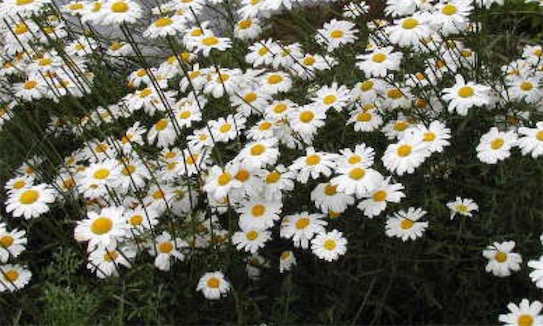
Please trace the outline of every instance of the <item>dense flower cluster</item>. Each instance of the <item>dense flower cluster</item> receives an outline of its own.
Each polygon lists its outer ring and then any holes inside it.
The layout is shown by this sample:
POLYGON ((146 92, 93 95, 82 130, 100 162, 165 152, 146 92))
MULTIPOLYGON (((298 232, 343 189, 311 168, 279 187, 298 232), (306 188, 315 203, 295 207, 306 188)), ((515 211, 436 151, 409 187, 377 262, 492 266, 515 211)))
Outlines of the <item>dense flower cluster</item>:
MULTIPOLYGON (((238 251, 250 254, 246 271, 255 278, 270 263, 258 253, 281 238, 289 242, 276 263, 282 274, 296 266, 295 253, 309 252, 329 263, 349 254, 349 239, 330 222, 350 209, 352 218, 384 219, 383 234, 409 242, 423 237, 431 227, 425 207, 399 207, 410 194, 401 179, 429 161, 440 158, 456 140, 449 123, 451 118, 466 119, 475 111, 495 112, 494 126, 482 134, 472 153, 482 164, 493 164, 524 155, 538 160, 543 154, 543 121, 539 121, 543 100, 543 50, 541 45, 526 45, 519 58, 502 67, 500 78, 485 80, 474 72, 491 73, 479 61, 477 50, 464 45, 458 36, 478 33, 478 26, 471 19, 473 12, 504 1, 484 0, 387 0, 385 12, 391 20, 372 20, 362 27, 359 20, 370 8, 364 1, 343 2, 343 16, 325 22, 311 37, 319 52, 307 52, 303 43, 289 43, 268 37, 261 39, 269 19, 295 9, 330 5, 335 1, 245 0, 229 5, 230 14, 237 19, 229 33, 206 8, 221 5, 221 0, 170 0, 149 11, 133 0, 72 1, 61 6, 50 0, 3 0, 0 5, 2 51, 0 82, 10 87, 0 91, 0 128, 31 104, 40 101, 63 107, 72 102, 71 114, 53 109, 47 132, 51 135, 71 135, 81 146, 62 159, 53 177, 41 172, 54 163, 39 156, 26 161, 7 183, 5 209, 13 218, 38 219, 55 207, 71 202, 82 205, 82 214, 73 231, 75 240, 85 244, 88 252, 88 269, 101 278, 113 277, 134 264, 136 256, 149 256, 158 270, 165 271, 190 256, 234 246, 238 251), (380 142, 348 140, 342 148, 320 147, 321 132, 333 117, 340 117, 354 134, 382 137, 380 142), (96 66, 126 72, 124 93, 109 101, 108 86, 99 81, 96 66), (339 74, 332 84, 319 85, 319 73, 333 74, 343 55, 356 59, 357 81, 343 80, 339 74), (154 42, 165 59, 158 63, 147 60, 145 42, 154 42), (92 31, 105 26, 119 32, 117 41, 106 41, 92 31), (306 202, 291 203, 292 196, 301 189, 311 189, 306 202), (72 20, 90 28, 82 34, 72 31, 72 20), (238 64, 226 64, 222 56, 235 56, 238 64), (94 96, 96 107, 89 108, 86 96, 94 96), (144 28, 140 38, 132 30, 134 25, 144 28)), ((32 275, 23 265, 11 264, 26 248, 26 232, 8 226, 3 218, 0 222, 0 291, 12 291, 25 287, 32 275)), ((488 261, 487 272, 503 278, 521 269, 523 261, 512 240, 492 243, 481 252, 488 261)), ((510 304, 511 312, 498 318, 507 325, 542 325, 541 303, 524 300, 518 306, 510 304)), ((210 262, 211 272, 205 273, 194 287, 210 300, 227 294, 231 286, 220 266, 210 262)), ((473 199, 457 197, 441 204, 450 210, 450 219, 476 217, 480 208, 473 199)), ((543 257, 528 262, 534 284, 543 289, 543 257)))

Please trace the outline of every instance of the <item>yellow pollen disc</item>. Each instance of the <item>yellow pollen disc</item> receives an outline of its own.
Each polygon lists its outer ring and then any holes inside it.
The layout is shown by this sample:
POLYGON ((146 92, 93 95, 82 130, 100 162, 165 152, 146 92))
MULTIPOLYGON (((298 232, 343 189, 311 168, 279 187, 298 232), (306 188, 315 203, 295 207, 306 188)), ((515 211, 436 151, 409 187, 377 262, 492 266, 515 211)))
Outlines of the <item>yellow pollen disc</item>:
POLYGON ((533 316, 527 314, 523 314, 518 317, 517 322, 518 326, 531 326, 534 324, 534 320, 533 316))
POLYGON ((372 117, 373 116, 369 113, 367 112, 364 112, 357 114, 356 119, 359 122, 367 122, 371 121, 372 117))
POLYGON ((152 198, 156 200, 159 200, 164 198, 164 193, 160 190, 155 191, 152 195, 152 198))
POLYGON ((280 178, 280 173, 276 171, 272 171, 274 172, 271 172, 266 176, 265 181, 268 184, 273 184, 277 182, 280 178))
POLYGON ((68 7, 69 9, 74 11, 76 10, 80 10, 84 8, 84 5, 81 3, 73 3, 75 4, 70 4, 68 7))
POLYGON ((435 133, 431 132, 425 132, 423 136, 423 140, 427 142, 431 142, 431 141, 435 140, 436 137, 435 133))
POLYGON ((460 204, 458 205, 457 205, 456 209, 460 212, 464 212, 462 213, 468 212, 468 207, 466 205, 460 204))
POLYGON ((353 164, 359 163, 362 159, 359 155, 353 155, 348 158, 348 163, 353 164))
POLYGON ((328 96, 324 97, 323 102, 325 105, 329 105, 334 103, 337 99, 338 98, 334 95, 326 95, 328 96))
POLYGON ((257 232, 252 230, 252 231, 247 232, 246 235, 247 240, 252 241, 253 241, 258 238, 258 234, 257 232))
POLYGON ((219 129, 221 133, 226 133, 231 130, 231 125, 227 123, 222 125, 221 125, 219 129))
POLYGON ((441 68, 445 66, 446 66, 445 62, 441 61, 443 60, 438 60, 435 62, 435 66, 438 68, 441 68))
POLYGON ((370 80, 365 80, 367 81, 362 82, 360 86, 360 89, 363 91, 367 91, 372 90, 374 86, 374 82, 370 80))
POLYGON ((131 217, 130 216, 129 223, 133 226, 138 226, 142 224, 143 220, 143 216, 139 215, 135 215, 131 217))
POLYGON ((141 69, 137 70, 135 74, 136 74, 136 76, 141 78, 145 76, 146 75, 146 71, 144 69, 141 69))
POLYGON ((507 259, 507 254, 503 252, 499 251, 495 253, 495 260, 501 263, 505 262, 507 259))
POLYGON ((340 30, 335 30, 331 32, 330 31, 329 36, 332 38, 341 38, 344 34, 344 32, 340 30))
POLYGON ((397 121, 394 126, 393 129, 396 131, 403 131, 410 125, 407 122, 403 121, 397 121))
POLYGON ((402 145, 398 147, 397 151, 397 155, 401 157, 405 157, 410 155, 412 150, 411 146, 409 145, 402 145))
POLYGON ((428 104, 428 102, 423 98, 417 98, 417 100, 415 102, 415 106, 418 108, 426 108, 428 104))
POLYGON ((207 282, 207 286, 210 288, 219 288, 220 284, 220 280, 219 279, 215 277, 211 277, 207 282))
POLYGON ((387 59, 387 55, 382 53, 377 53, 372 56, 372 61, 377 63, 381 63, 385 61, 387 59))
POLYGON ((529 91, 533 89, 533 84, 531 82, 525 81, 520 84, 520 88, 524 91, 529 91))
POLYGON ((13 188, 15 189, 19 189, 23 188, 26 184, 24 181, 20 180, 18 181, 17 181, 13 184, 13 188))
POLYGON ((261 123, 260 122, 259 129, 259 130, 263 131, 268 130, 272 127, 272 123, 265 121, 261 123))
POLYGON ((287 109, 287 106, 285 104, 281 103, 279 104, 277 104, 273 109, 274 112, 279 114, 283 112, 287 109))
POLYGON ((20 203, 26 205, 30 205, 34 203, 39 199, 40 195, 40 193, 39 192, 35 190, 30 189, 25 191, 20 195, 19 200, 20 203))
POLYGON ((377 202, 380 202, 385 201, 385 200, 387 196, 387 192, 383 190, 379 190, 373 194, 372 199, 377 202))
POLYGON ((264 153, 266 149, 266 147, 260 144, 257 144, 252 147, 250 151, 251 155, 256 156, 258 156, 264 153))
POLYGON ((10 270, 3 273, 6 275, 2 275, 10 282, 14 282, 17 281, 19 277, 19 273, 17 271, 13 270, 10 270))
POLYGON ((351 179, 358 180, 364 177, 365 175, 365 170, 361 168, 354 168, 349 172, 349 176, 351 179))
POLYGON ((306 123, 307 123, 311 122, 314 118, 314 113, 310 111, 304 111, 300 114, 299 119, 300 121, 306 123))
POLYGON ((115 51, 116 51, 121 49, 123 45, 121 43, 117 42, 113 42, 109 47, 110 50, 115 51))
POLYGON ((219 41, 216 37, 212 36, 209 36, 202 39, 201 43, 207 46, 213 46, 219 43, 219 41))
POLYGON ((195 163, 199 156, 197 154, 193 154, 193 155, 186 157, 185 162, 190 165, 196 164, 195 163))
POLYGON ((23 86, 24 89, 29 90, 35 88, 37 86, 37 82, 32 80, 25 82, 23 86))
POLYGON ((283 77, 281 75, 273 74, 274 75, 270 75, 267 79, 267 82, 270 84, 277 84, 283 81, 283 77))
POLYGON ((224 173, 219 176, 217 181, 220 186, 224 186, 226 185, 231 181, 231 177, 229 173, 224 173))
POLYGON ((240 169, 236 174, 234 178, 239 181, 242 182, 244 182, 250 178, 250 172, 246 170, 242 169, 240 169))
POLYGON ((307 165, 313 166, 319 164, 321 159, 319 155, 314 154, 307 157, 305 161, 307 165))
POLYGON ((135 172, 136 168, 134 165, 129 165, 125 167, 123 167, 123 169, 121 171, 122 174, 127 176, 133 174, 135 172))
POLYGON ((251 214, 256 217, 260 217, 261 216, 265 213, 266 209, 264 205, 258 204, 254 206, 253 206, 251 210, 251 214))
POLYGON ((165 129, 168 125, 168 120, 166 119, 162 119, 157 122, 156 122, 154 126, 156 130, 161 131, 165 129))
POLYGON ((296 229, 301 230, 306 228, 310 223, 310 219, 306 217, 301 217, 303 218, 298 219, 296 223, 295 224, 296 229))
POLYGON ((263 56, 269 53, 269 52, 268 48, 264 47, 262 47, 258 49, 257 53, 259 56, 263 56))
POLYGON ((38 65, 41 66, 47 66, 51 64, 52 62, 53 61, 49 58, 43 58, 38 60, 38 65))
POLYGON ((246 102, 250 103, 254 102, 257 98, 257 97, 256 93, 252 92, 247 94, 246 94, 243 99, 246 102))
POLYGON ((113 225, 113 223, 110 218, 104 217, 98 217, 91 225, 91 231, 95 234, 102 235, 107 233, 112 229, 113 225))
POLYGON ((106 179, 110 174, 110 172, 108 169, 102 168, 97 170, 96 170, 93 175, 94 178, 100 180, 106 179))
POLYGON ((216 82, 219 83, 223 83, 229 80, 230 76, 228 74, 224 73, 219 73, 216 79, 216 82))
POLYGON ((252 21, 250 19, 246 19, 244 20, 240 20, 242 21, 238 22, 238 27, 243 30, 250 28, 252 25, 252 21))
POLYGON ((28 28, 26 24, 22 23, 18 23, 13 30, 16 35, 20 35, 25 33, 28 32, 28 28))
POLYGON ((129 10, 129 6, 124 2, 115 2, 111 7, 111 11, 115 13, 125 13, 129 10))
POLYGON ((458 91, 458 96, 462 97, 463 98, 468 98, 474 95, 474 91, 472 87, 468 86, 462 86, 458 91))
POLYGON ((33 0, 16 0, 16 4, 17 6, 21 6, 33 3, 35 1, 33 0))
POLYGON ((427 78, 423 75, 425 74, 419 73, 418 72, 415 76, 417 80, 421 81, 426 79, 427 78))
POLYGON ((103 257, 104 261, 110 262, 114 261, 118 258, 119 254, 115 251, 110 251, 106 250, 103 257))
POLYGON ((315 64, 316 61, 314 57, 310 56, 308 56, 303 59, 303 65, 307 66, 311 66, 315 64))
POLYGON ((471 57, 472 56, 472 52, 469 50, 463 50, 459 53, 461 53, 462 57, 467 58, 471 57))
POLYGON ((408 219, 404 219, 400 224, 400 227, 405 230, 409 229, 416 223, 408 219))
POLYGON ((501 138, 495 138, 491 143, 491 147, 493 150, 497 150, 501 148, 503 146, 504 142, 505 141, 501 138))
POLYGON ((204 32, 200 29, 195 29, 190 32, 190 36, 195 37, 201 36, 203 33, 204 32))
POLYGON ((444 6, 443 6, 441 10, 441 12, 445 15, 449 15, 447 16, 454 15, 457 11, 457 7, 452 4, 448 4, 444 6))
POLYGON ((177 154, 174 152, 170 152, 172 151, 168 152, 163 156, 167 159, 171 159, 175 158, 177 154))
POLYGON ((0 237, 0 247, 5 248, 7 248, 11 246, 14 241, 13 237, 12 237, 8 235, 0 237))
POLYGON ((331 251, 335 249, 336 247, 336 241, 331 239, 327 239, 323 244, 323 247, 327 250, 331 251))
POLYGON ((177 162, 171 162, 167 164, 166 167, 169 171, 170 169, 170 171, 175 169, 177 165, 177 162))
POLYGON ((100 2, 95 2, 92 4, 92 8, 91 10, 92 12, 96 12, 100 11, 102 7, 102 3, 100 2))
POLYGON ((173 22, 173 20, 167 17, 162 17, 156 20, 155 19, 154 26, 157 27, 163 27, 171 25, 173 22))
POLYGON ((290 258, 291 254, 292 253, 288 251, 284 251, 284 253, 283 251, 280 257, 281 260, 286 260, 290 258))
POLYGON ((326 185, 324 189, 324 193, 328 196, 334 196, 337 192, 337 186, 336 186, 329 184, 327 185, 326 185))
POLYGON ((402 28, 410 30, 416 27, 420 24, 419 21, 413 18, 406 18, 402 23, 402 28))
POLYGON ((177 116, 182 119, 187 119, 191 117, 191 112, 189 111, 183 111, 177 116))
POLYGON ((398 99, 402 97, 403 96, 402 92, 399 89, 395 88, 397 89, 392 89, 387 92, 387 96, 392 99, 398 99))
POLYGON ((543 141, 543 130, 539 130, 541 131, 538 131, 536 135, 536 139, 540 141, 543 141))
POLYGON ((141 98, 145 98, 152 94, 152 91, 150 89, 146 88, 139 92, 138 96, 141 98))
POLYGON ((174 247, 172 243, 170 242, 163 242, 158 245, 158 249, 160 253, 168 253, 172 251, 174 247))

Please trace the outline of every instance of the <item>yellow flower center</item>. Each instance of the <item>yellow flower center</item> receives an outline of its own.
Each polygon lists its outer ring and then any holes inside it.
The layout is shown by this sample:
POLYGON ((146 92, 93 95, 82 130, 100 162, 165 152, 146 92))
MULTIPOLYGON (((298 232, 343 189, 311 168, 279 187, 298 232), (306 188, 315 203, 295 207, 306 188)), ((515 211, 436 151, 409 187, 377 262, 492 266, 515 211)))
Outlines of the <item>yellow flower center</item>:
POLYGON ((288 251, 284 251, 284 253, 283 251, 280 257, 281 260, 286 260, 290 258, 291 254, 292 253, 288 251))
POLYGON ((109 262, 115 261, 118 257, 119 255, 116 251, 112 251, 106 250, 106 251, 103 256, 104 261, 109 262))
POLYGON ((236 174, 234 178, 239 181, 242 182, 244 182, 249 179, 250 175, 250 172, 244 169, 240 169, 236 174))
POLYGON ((337 191, 337 186, 336 186, 329 184, 327 185, 326 185, 324 189, 324 193, 328 196, 332 196, 336 195, 337 191))
POLYGON ((246 236, 247 240, 252 241, 253 241, 258 237, 258 233, 255 231, 253 230, 248 232, 247 231, 246 236))
POLYGON ((273 184, 277 182, 280 178, 280 173, 276 171, 275 171, 268 173, 265 179, 265 182, 268 184, 273 184))
POLYGON ((13 282, 17 281, 19 277, 19 273, 17 271, 13 270, 10 270, 3 273, 5 274, 4 276, 9 282, 13 282))
POLYGON ((387 95, 389 98, 394 99, 398 99, 402 97, 403 95, 402 93, 399 89, 395 88, 396 89, 392 89, 388 90, 387 95))
POLYGON ((435 133, 431 132, 425 132, 423 136, 423 140, 427 142, 431 142, 431 141, 435 140, 436 137, 435 133))
POLYGON ((260 47, 262 48, 259 48, 257 52, 259 56, 263 56, 269 53, 269 52, 268 48, 264 47, 260 47))
POLYGON ((449 3, 442 7, 441 12, 445 15, 449 15, 447 16, 454 15, 457 11, 457 7, 452 4, 449 3))
POLYGON ((267 82, 270 84, 277 84, 283 81, 283 77, 282 76, 277 74, 272 74, 274 75, 270 75, 267 79, 267 82))
POLYGON ((16 0, 16 5, 18 6, 22 6, 30 4, 34 2, 34 0, 16 0))
POLYGON ((525 81, 520 84, 520 88, 524 91, 529 91, 533 89, 533 85, 532 83, 528 81, 525 81))
POLYGON ((412 222, 414 221, 408 219, 404 219, 400 224, 400 227, 405 230, 409 229, 413 226, 415 222, 412 222))
POLYGON ((252 25, 252 21, 250 19, 246 19, 244 20, 240 20, 242 21, 238 22, 238 27, 243 30, 250 28, 252 25))
POLYGON ((367 122, 371 121, 372 117, 373 116, 369 113, 367 112, 358 113, 356 118, 358 122, 367 122))
POLYGON ((161 131, 165 129, 168 125, 168 120, 166 119, 162 119, 155 123, 155 126, 154 126, 156 130, 161 131))
POLYGON ((213 46, 219 43, 219 41, 216 37, 212 36, 208 36, 208 37, 203 38, 201 42, 205 45, 208 46, 213 46))
POLYGON ((313 166, 319 164, 321 159, 319 155, 314 154, 309 156, 308 156, 305 161, 307 165, 313 166))
POLYGON ((211 277, 207 282, 207 286, 210 288, 215 288, 213 289, 219 288, 220 284, 220 280, 219 279, 215 277, 211 277))
POLYGON ((11 246, 14 241, 13 237, 12 237, 8 235, 0 237, 0 247, 5 248, 7 248, 11 246))
POLYGON ((168 241, 169 242, 161 242, 158 246, 158 251, 161 253, 170 253, 173 249, 174 247, 172 243, 168 241))
POLYGON ((386 200, 387 194, 387 192, 383 190, 379 190, 373 194, 372 199, 377 202, 381 202, 386 200))
POLYGON ((173 22, 173 20, 167 17, 162 17, 156 20, 155 19, 154 25, 155 27, 159 27, 159 28, 171 25, 173 22))
POLYGON ((536 139, 540 141, 543 141, 543 130, 539 130, 541 131, 538 131, 536 135, 536 139))
POLYGON ((125 167, 123 167, 123 169, 121 171, 122 174, 126 176, 133 174, 136 170, 136 167, 133 165, 129 165, 125 167))
POLYGON ((323 246, 325 249, 331 251, 335 249, 336 247, 336 241, 331 239, 326 239, 328 240, 324 241, 323 246))
POLYGON ((81 3, 73 3, 75 4, 70 4, 68 7, 69 9, 74 11, 83 9, 84 7, 85 6, 81 3))
POLYGON ((287 109, 287 106, 285 104, 281 103, 279 104, 277 104, 273 109, 274 112, 278 114, 282 113, 283 112, 287 109))
POLYGON ((266 209, 264 205, 258 204, 254 206, 253 206, 251 210, 251 214, 256 217, 260 217, 261 216, 265 213, 266 209))
POLYGON ((351 179, 358 180, 364 177, 365 175, 365 170, 361 168, 354 168, 349 172, 349 176, 351 179))
POLYGON ((415 102, 415 106, 418 108, 426 108, 428 104, 428 102, 423 98, 417 98, 415 102))
POLYGON ((32 80, 25 82, 23 86, 24 89, 29 90, 30 90, 36 87, 37 86, 37 82, 32 80))
POLYGON ((221 125, 219 129, 220 132, 225 133, 226 133, 231 130, 231 124, 228 123, 224 123, 226 124, 221 125))
POLYGON ((129 10, 129 6, 124 2, 115 2, 115 3, 111 5, 111 11, 115 13, 125 13, 129 10))
POLYGON ((462 86, 458 91, 458 96, 462 97, 463 98, 468 98, 474 95, 474 91, 472 87, 468 86, 462 86))
POLYGON ((98 217, 91 225, 91 232, 98 235, 102 235, 108 233, 112 228, 113 227, 113 223, 110 218, 104 217, 98 217))
POLYGON ((231 180, 231 175, 228 173, 222 173, 218 178, 218 183, 220 186, 224 186, 228 184, 231 180))
POLYGON ((17 35, 20 35, 25 33, 28 32, 28 28, 26 24, 22 23, 17 23, 14 29, 14 33, 17 35))
POLYGON ((16 181, 13 185, 14 190, 15 189, 19 189, 23 188, 26 184, 23 180, 18 180, 20 181, 16 181))
POLYGON ((416 27, 420 24, 419 21, 413 18, 406 18, 402 23, 402 28, 410 30, 416 27))
POLYGON ((256 156, 258 156, 264 153, 266 149, 266 147, 260 144, 257 144, 252 147, 250 151, 251 155, 256 156))
POLYGON ((409 145, 402 145, 398 147, 397 151, 397 155, 401 157, 405 157, 410 155, 412 150, 411 146, 409 145))
POLYGON ((156 200, 159 200, 164 198, 164 193, 160 190, 155 191, 152 195, 152 198, 156 200))
POLYGON ((268 130, 272 127, 272 123, 265 121, 261 123, 260 122, 259 129, 259 130, 263 130, 262 131, 268 130))
POLYGON ((494 257, 496 261, 502 263, 506 261, 507 259, 507 254, 503 252, 499 251, 497 253, 496 251, 495 257, 494 257))
POLYGON ((314 57, 310 56, 308 56, 303 59, 303 64, 307 66, 311 66, 315 64, 316 61, 314 57))
POLYGON ((334 95, 326 95, 328 96, 324 97, 323 102, 325 105, 329 105, 334 103, 337 99, 338 98, 334 95))
POLYGON ((38 60, 38 65, 41 66, 47 66, 51 64, 52 62, 53 61, 49 58, 42 58, 38 60))
POLYGON ((143 216, 139 215, 134 215, 130 217, 129 222, 132 226, 138 226, 142 224, 143 220, 143 216))
POLYGON ((518 326, 531 326, 534 324, 534 320, 533 316, 527 314, 523 314, 518 317, 517 322, 518 326))
POLYGON ((191 112, 189 111, 183 111, 177 116, 182 119, 187 119, 191 117, 191 112))
POLYGON ((330 32, 329 36, 332 38, 336 38, 334 39, 341 38, 344 34, 344 32, 340 30, 335 30, 331 32, 330 32))
POLYGON ((381 63, 385 61, 387 59, 387 55, 383 53, 377 53, 372 56, 372 61, 377 63, 381 63))
POLYGON ((94 178, 100 180, 106 179, 110 174, 110 172, 109 170, 105 168, 101 168, 101 169, 96 170, 93 175, 94 178))
POLYGON ((495 138, 491 143, 491 147, 493 150, 497 150, 501 148, 503 146, 504 142, 505 141, 501 138, 495 138))
POLYGON ((19 202, 24 205, 30 205, 34 203, 39 199, 40 195, 40 193, 39 192, 35 190, 30 189, 25 191, 20 195, 19 200, 19 202))
POLYGON ((353 164, 355 164, 361 162, 362 158, 358 155, 353 155, 348 158, 348 163, 353 164))
POLYGON ((257 97, 256 93, 253 92, 246 94, 243 99, 245 100, 243 101, 250 103, 254 102, 257 98, 257 97))
POLYGON ((393 129, 396 131, 403 131, 410 125, 407 122, 403 121, 397 121, 394 126, 393 129))
POLYGON ((312 121, 314 118, 314 113, 310 111, 304 111, 300 114, 299 119, 300 121, 304 123, 308 123, 312 121))
POLYGON ((301 230, 306 228, 310 223, 310 219, 306 217, 301 217, 303 218, 298 219, 296 223, 295 224, 296 229, 301 230))
POLYGON ((463 204, 458 204, 456 208, 458 211, 463 213, 468 212, 468 208, 467 206, 463 204))

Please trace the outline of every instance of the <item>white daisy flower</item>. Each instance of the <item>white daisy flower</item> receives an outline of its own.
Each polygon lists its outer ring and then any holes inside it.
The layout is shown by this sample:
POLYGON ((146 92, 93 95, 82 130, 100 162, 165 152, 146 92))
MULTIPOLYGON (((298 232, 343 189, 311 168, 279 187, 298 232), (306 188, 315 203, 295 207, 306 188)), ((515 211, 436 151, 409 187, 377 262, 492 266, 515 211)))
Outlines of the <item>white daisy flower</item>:
POLYGON ((175 238, 167 232, 165 231, 158 235, 154 241, 151 245, 149 251, 152 256, 155 256, 154 264, 159 270, 164 271, 169 271, 173 262, 177 260, 182 261, 184 260, 185 256, 181 251, 181 249, 189 245, 183 241, 179 238, 175 238))
POLYGON ((395 144, 390 144, 387 148, 382 159, 384 165, 388 170, 401 176, 405 173, 412 174, 418 166, 420 166, 431 154, 428 148, 428 143, 424 141, 420 132, 411 131, 405 133, 401 140, 395 144))
POLYGON ((450 218, 453 219, 456 214, 464 216, 473 217, 473 211, 478 211, 479 207, 472 199, 456 197, 455 201, 447 203, 447 207, 451 210, 450 218))
POLYGON ((507 158, 511 155, 510 149, 515 146, 517 141, 517 136, 514 130, 506 132, 500 131, 495 127, 492 127, 489 132, 488 132, 481 137, 480 142, 476 149, 477 151, 477 156, 481 162, 489 164, 495 164, 499 161, 505 160, 507 158))
POLYGON ((519 271, 521 267, 522 259, 521 255, 511 251, 515 248, 515 241, 506 241, 501 243, 495 242, 487 247, 482 253, 483 257, 487 258, 488 260, 485 270, 494 275, 500 277, 505 277, 510 276, 512 271, 519 271))
POLYGON ((88 246, 89 252, 93 250, 99 245, 108 246, 118 240, 121 240, 128 235, 128 226, 125 215, 125 209, 122 207, 108 207, 103 209, 99 213, 92 211, 88 212, 87 217, 80 221, 78 221, 74 231, 74 237, 76 241, 83 242, 88 241, 88 246))
POLYGON ((366 193, 361 196, 363 198, 368 198, 363 200, 358 204, 357 208, 361 210, 365 217, 372 218, 382 213, 386 208, 388 202, 394 203, 398 203, 407 195, 401 190, 404 190, 404 186, 400 183, 390 184, 390 177, 387 178, 383 178, 381 182, 371 191, 366 193))
POLYGON ((120 265, 129 268, 131 267, 131 260, 136 257, 137 249, 130 245, 111 245, 107 247, 101 246, 90 253, 87 268, 91 271, 95 273, 98 277, 103 279, 112 276, 119 276, 120 265))
POLYGON ((223 296, 225 296, 230 289, 230 284, 226 281, 223 273, 219 271, 214 272, 209 272, 203 275, 200 279, 197 286, 197 291, 201 291, 206 299, 213 300, 219 299, 223 296))
POLYGON ((385 47, 383 48, 377 48, 368 54, 362 55, 357 55, 356 59, 361 60, 357 62, 356 66, 365 73, 367 78, 374 77, 386 77, 391 72, 399 70, 403 55, 401 52, 393 52, 393 47, 385 47))
POLYGON ((543 155, 543 121, 541 121, 536 123, 536 128, 520 127, 518 130, 519 135, 521 135, 517 142, 517 146, 521 149, 522 155, 526 155, 530 154, 534 159, 542 155, 543 155))
POLYGON ((456 111, 459 115, 466 116, 471 107, 490 105, 490 87, 474 83, 475 82, 466 82, 461 75, 455 75, 456 82, 453 87, 444 89, 442 99, 449 102, 448 109, 451 113, 456 111))
POLYGON ((402 210, 398 212, 394 213, 394 217, 389 217, 386 222, 386 235, 389 237, 396 237, 402 239, 402 241, 415 240, 423 235, 428 226, 429 222, 420 222, 419 219, 428 213, 420 208, 411 207, 406 211, 402 210))
POLYGON ((543 256, 542 256, 538 258, 540 259, 528 261, 528 267, 535 269, 529 274, 529 275, 533 283, 535 283, 536 287, 541 288, 543 289, 543 256))
POLYGON ((543 304, 537 300, 530 303, 527 299, 523 299, 518 306, 513 303, 509 303, 507 306, 510 312, 507 314, 503 314, 499 315, 499 321, 503 323, 503 325, 508 326, 538 326, 543 325, 543 315, 541 312, 543 308, 543 304))
POLYGON ((27 220, 38 217, 46 213, 50 210, 50 205, 55 202, 56 196, 56 191, 46 184, 39 184, 39 185, 23 188, 8 195, 8 198, 6 202, 6 212, 11 213, 13 217, 23 217, 27 220))
POLYGON ((297 214, 285 216, 281 224, 280 236, 283 238, 292 239, 295 247, 300 247, 304 249, 308 249, 310 240, 316 235, 314 234, 325 232, 324 226, 326 226, 327 222, 323 220, 326 216, 322 214, 310 214, 307 212, 303 212, 297 214))
POLYGON ((345 211, 349 206, 354 204, 355 199, 351 196, 337 191, 337 186, 333 185, 330 183, 320 183, 311 193, 311 200, 315 203, 315 207, 319 209, 324 213, 331 211, 340 213, 345 211))
POLYGON ((249 228, 241 231, 236 232, 232 237, 232 242, 238 250, 242 250, 253 254, 257 252, 259 249, 264 247, 266 242, 271 239, 271 231, 266 231, 259 229, 255 229, 249 228))
POLYGON ((279 263, 279 267, 280 273, 285 273, 283 272, 290 271, 296 264, 296 259, 293 252, 291 251, 283 251, 280 256, 279 263))
POLYGON ((290 171, 297 173, 297 180, 303 184, 307 183, 310 176, 313 179, 317 179, 321 174, 328 178, 331 174, 336 166, 334 160, 337 155, 325 152, 316 152, 313 147, 308 147, 306 150, 306 155, 301 157, 297 158, 289 168, 290 171))
POLYGON ((247 199, 242 202, 237 210, 240 215, 239 223, 240 229, 253 229, 264 230, 273 227, 275 221, 279 220, 282 207, 282 201, 273 201, 262 198, 253 198, 247 199))
POLYGON ((322 29, 318 29, 315 38, 318 44, 325 45, 327 46, 327 51, 330 52, 346 44, 354 43, 358 39, 356 35, 355 35, 358 31, 355 24, 348 21, 339 21, 334 19, 329 22, 325 23, 322 29))
POLYGON ((336 260, 341 256, 346 254, 347 248, 347 239, 343 237, 342 233, 336 230, 329 232, 324 232, 317 234, 311 242, 311 248, 314 254, 319 258, 325 260, 329 262, 336 260))
POLYGON ((32 276, 31 272, 23 266, 19 265, 5 264, 7 265, 0 265, 0 293, 7 291, 12 292, 17 291, 25 287, 29 282, 32 276))
POLYGON ((27 244, 26 231, 16 229, 9 231, 0 224, 0 262, 5 263, 11 258, 17 258, 25 249, 27 244))

